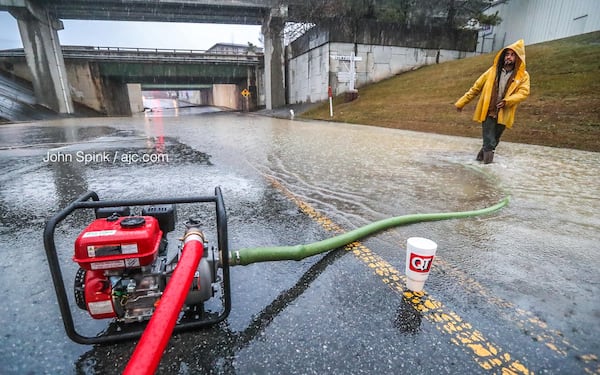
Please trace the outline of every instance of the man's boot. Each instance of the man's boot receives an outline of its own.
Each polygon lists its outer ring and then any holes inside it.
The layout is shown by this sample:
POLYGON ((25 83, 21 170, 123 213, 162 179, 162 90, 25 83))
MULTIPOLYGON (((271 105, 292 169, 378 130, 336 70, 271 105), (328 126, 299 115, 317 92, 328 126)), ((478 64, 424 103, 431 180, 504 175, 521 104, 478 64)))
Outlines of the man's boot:
POLYGON ((484 151, 483 154, 483 163, 485 164, 489 164, 493 162, 494 152, 495 151, 484 151))
POLYGON ((476 161, 483 161, 484 157, 484 155, 483 146, 478 153, 476 157, 476 161))

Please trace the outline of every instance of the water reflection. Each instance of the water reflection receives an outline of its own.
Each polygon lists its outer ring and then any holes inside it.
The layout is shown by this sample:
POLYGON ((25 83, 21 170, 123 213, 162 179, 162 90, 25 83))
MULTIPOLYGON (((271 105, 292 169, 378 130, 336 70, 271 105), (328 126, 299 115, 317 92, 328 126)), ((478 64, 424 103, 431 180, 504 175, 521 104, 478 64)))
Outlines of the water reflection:
POLYGON ((190 116, 212 113, 223 112, 225 109, 217 107, 205 105, 184 105, 175 99, 146 99, 144 102, 144 117, 151 118, 167 117, 190 116))
MULTIPOLYGON (((154 145, 156 152, 161 153, 165 153, 164 138, 164 133, 163 116, 156 116, 152 117, 150 116, 146 116, 145 121, 145 133, 148 137, 148 139, 156 139, 154 145)), ((148 144, 149 148, 152 145, 148 144)))
MULTIPOLYGON (((594 251, 600 241, 600 190, 596 181, 600 171, 600 154, 504 143, 493 164, 485 167, 471 160, 479 140, 350 125, 274 119, 230 113, 183 116, 180 108, 177 118, 174 112, 148 113, 130 118, 67 120, 45 123, 0 127, 0 250, 5 259, 0 284, 21 286, 4 290, 6 299, 14 302, 0 309, 10 322, 0 329, 7 344, 0 351, 0 362, 11 363, 12 372, 69 372, 74 361, 79 372, 116 372, 127 363, 133 344, 88 349, 67 343, 57 310, 50 315, 38 306, 55 306, 55 298, 47 287, 47 266, 43 260, 39 232, 46 218, 84 190, 97 190, 103 198, 191 195, 222 185, 230 219, 232 248, 302 243, 325 235, 279 193, 273 191, 265 176, 271 177, 347 231, 379 219, 411 213, 450 211, 481 208, 499 201, 507 192, 513 195, 509 206, 496 214, 481 218, 421 224, 394 229, 377 235, 369 247, 398 270, 403 270, 402 246, 408 236, 428 236, 439 244, 439 270, 431 275, 425 289, 469 319, 476 317, 473 323, 542 367, 548 357, 546 341, 531 348, 531 336, 519 332, 520 317, 543 323, 549 328, 573 342, 564 361, 572 365, 575 347, 593 353, 599 333, 597 324, 598 260, 594 251), (49 164, 41 160, 50 149, 68 152, 97 152, 170 155, 167 163, 49 164), (33 363, 14 360, 34 355, 47 361, 33 363), (41 328, 35 323, 45 319, 50 323, 41 328), (22 290, 34 291, 35 307, 29 294, 22 290), (523 316, 514 312, 525 310, 534 312, 523 316), (38 332, 48 339, 40 342, 38 332), (479 305, 471 304, 474 294, 479 305)), ((234 270, 239 280, 232 315, 227 324, 202 332, 175 336, 163 363, 169 372, 242 368, 259 354, 266 326, 272 339, 266 347, 275 347, 285 358, 295 358, 305 336, 279 338, 280 332, 302 331, 314 326, 301 314, 316 309, 325 322, 354 315, 356 308, 346 299, 328 298, 328 307, 293 303, 306 293, 304 274, 310 265, 289 263, 234 270), (281 316, 297 318, 292 329, 281 316), (291 346, 276 346, 283 341, 291 346)), ((402 301, 381 324, 388 335, 369 340, 370 348, 393 348, 400 339, 412 350, 410 336, 422 334, 424 321, 402 301)), ((390 306, 381 302, 372 284, 361 296, 376 311, 390 306)), ((388 359, 374 349, 357 360, 349 357, 348 367, 366 361, 381 363, 388 359)), ((75 229, 68 227, 62 234, 65 259, 69 260, 75 229)), ((362 321, 352 328, 368 341, 373 328, 371 321, 362 321)), ((319 277, 308 281, 310 292, 322 297, 319 277)), ((352 262, 333 261, 330 273, 352 262)), ((313 360, 331 363, 329 350, 313 360)), ((331 336, 326 338, 342 348, 344 339, 331 336)), ((351 280, 364 289, 362 273, 351 280)))

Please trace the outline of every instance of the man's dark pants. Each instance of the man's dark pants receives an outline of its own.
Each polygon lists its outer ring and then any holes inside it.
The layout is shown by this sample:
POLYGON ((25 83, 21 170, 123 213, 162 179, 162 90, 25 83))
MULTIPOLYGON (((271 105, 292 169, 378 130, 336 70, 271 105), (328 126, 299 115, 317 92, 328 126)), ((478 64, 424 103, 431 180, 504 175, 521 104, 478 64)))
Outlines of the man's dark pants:
POLYGON ((497 119, 492 117, 488 116, 482 125, 483 151, 493 151, 497 146, 500 140, 500 138, 505 129, 505 125, 499 124, 497 123, 497 119))

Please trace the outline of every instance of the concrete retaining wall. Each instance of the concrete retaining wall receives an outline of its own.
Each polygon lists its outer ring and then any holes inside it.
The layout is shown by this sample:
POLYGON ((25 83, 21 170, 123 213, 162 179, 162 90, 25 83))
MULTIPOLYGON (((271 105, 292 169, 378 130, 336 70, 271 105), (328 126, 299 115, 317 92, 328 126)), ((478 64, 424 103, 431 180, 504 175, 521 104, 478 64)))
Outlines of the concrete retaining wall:
MULTIPOLYGON (((317 46, 299 55, 288 59, 288 80, 289 104, 318 102, 328 98, 328 87, 331 86, 334 95, 339 95, 349 90, 349 82, 340 82, 337 73, 348 71, 349 62, 334 59, 330 56, 347 56, 355 51, 355 43, 326 43, 317 46)), ((476 52, 467 52, 438 49, 429 49, 376 45, 356 44, 356 55, 363 59, 356 62, 356 88, 388 78, 403 72, 409 71, 422 66, 474 56, 476 52)))
POLYGON ((236 110, 241 109, 241 97, 240 93, 241 91, 236 84, 215 84, 212 91, 213 103, 214 106, 230 108, 236 110))
POLYGON ((105 109, 102 103, 102 98, 99 92, 99 87, 100 85, 97 78, 93 76, 89 62, 71 62, 66 64, 69 86, 73 100, 93 109, 100 112, 104 112, 105 109))
POLYGON ((131 111, 133 113, 140 113, 144 111, 143 97, 142 93, 141 84, 132 83, 134 84, 127 84, 127 88, 130 105, 131 111))

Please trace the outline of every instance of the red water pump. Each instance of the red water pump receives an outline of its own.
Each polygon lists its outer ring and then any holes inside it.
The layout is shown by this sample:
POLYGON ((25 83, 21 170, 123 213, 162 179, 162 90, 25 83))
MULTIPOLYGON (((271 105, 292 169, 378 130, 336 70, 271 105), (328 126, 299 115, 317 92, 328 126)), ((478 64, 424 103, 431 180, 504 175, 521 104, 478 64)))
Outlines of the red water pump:
POLYGON ((70 338, 82 344, 108 343, 139 338, 144 328, 127 329, 121 326, 111 332, 93 336, 84 336, 76 331, 71 306, 64 284, 59 259, 54 241, 55 228, 60 222, 77 209, 93 209, 96 218, 76 237, 72 260, 79 266, 74 276, 74 293, 71 298, 79 308, 85 310, 95 319, 111 319, 118 325, 147 321, 154 316, 179 263, 185 263, 184 254, 186 238, 191 234, 196 239, 194 249, 196 259, 186 265, 193 264, 189 271, 191 283, 178 293, 185 298, 174 331, 193 329, 223 321, 228 315, 231 307, 230 296, 226 217, 220 189, 216 187, 215 196, 102 202, 93 191, 83 195, 49 220, 44 233, 45 248, 65 328, 70 338), (175 230, 177 223, 177 205, 192 203, 214 203, 216 208, 216 230, 218 250, 210 249, 199 220, 190 218, 183 226, 178 246, 170 248, 167 234, 175 230), (207 301, 211 301, 212 310, 208 311, 204 308, 207 301), (139 214, 131 214, 132 208, 138 208, 139 214))
MULTIPOLYGON (((75 254, 73 259, 81 267, 76 274, 74 292, 77 305, 88 312, 94 319, 115 318, 124 322, 142 321, 150 318, 161 297, 170 275, 177 263, 181 250, 169 260, 161 255, 167 255, 167 246, 166 233, 174 229, 175 217, 175 206, 154 206, 144 209, 142 216, 120 216, 116 213, 95 220, 80 234, 75 243, 75 254)), ((208 252, 204 252, 204 256, 200 262, 186 300, 186 309, 192 309, 214 296, 212 286, 217 264, 214 258, 208 259, 208 252)), ((101 215, 108 210, 96 211, 101 215)))

